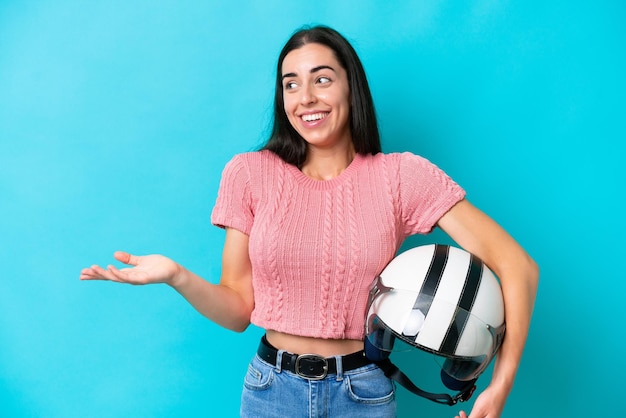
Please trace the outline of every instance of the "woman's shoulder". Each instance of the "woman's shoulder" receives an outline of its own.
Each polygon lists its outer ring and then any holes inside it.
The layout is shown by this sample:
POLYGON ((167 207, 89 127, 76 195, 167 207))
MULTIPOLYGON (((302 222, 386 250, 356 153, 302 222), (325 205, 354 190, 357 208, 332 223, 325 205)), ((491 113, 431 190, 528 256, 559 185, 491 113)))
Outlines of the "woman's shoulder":
POLYGON ((406 179, 413 181, 427 177, 434 176, 439 176, 445 173, 434 163, 425 157, 412 152, 393 152, 391 153, 380 153, 373 155, 369 158, 372 169, 379 172, 384 173, 391 178, 395 178, 399 180, 406 179))
POLYGON ((244 152, 236 154, 232 157, 231 161, 235 161, 247 164, 256 165, 260 163, 280 164, 282 161, 274 152, 267 150, 260 150, 256 151, 252 151, 244 152))
POLYGON ((276 154, 268 150, 260 150, 258 151, 252 151, 235 154, 227 164, 227 167, 235 167, 244 168, 249 171, 254 171, 268 167, 276 167, 276 166, 285 163, 276 154))
POLYGON ((406 151, 404 152, 379 153, 372 155, 370 155, 369 158, 372 164, 380 164, 396 166, 397 167, 409 165, 409 166, 414 165, 426 164, 430 163, 427 159, 420 155, 410 152, 406 151))

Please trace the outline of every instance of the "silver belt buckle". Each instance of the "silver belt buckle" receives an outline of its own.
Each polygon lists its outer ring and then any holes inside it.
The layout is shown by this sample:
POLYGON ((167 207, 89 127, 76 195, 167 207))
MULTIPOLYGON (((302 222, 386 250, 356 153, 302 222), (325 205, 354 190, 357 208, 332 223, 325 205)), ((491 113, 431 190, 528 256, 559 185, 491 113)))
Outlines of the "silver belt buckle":
POLYGON ((328 372, 328 363, 327 359, 318 355, 312 354, 304 354, 300 355, 296 358, 295 369, 296 374, 304 378, 311 380, 319 380, 323 379, 327 376, 328 372), (309 362, 312 364, 317 363, 321 363, 319 367, 320 371, 314 370, 308 365, 309 370, 302 370, 302 366, 301 362, 303 359, 305 363, 309 362))

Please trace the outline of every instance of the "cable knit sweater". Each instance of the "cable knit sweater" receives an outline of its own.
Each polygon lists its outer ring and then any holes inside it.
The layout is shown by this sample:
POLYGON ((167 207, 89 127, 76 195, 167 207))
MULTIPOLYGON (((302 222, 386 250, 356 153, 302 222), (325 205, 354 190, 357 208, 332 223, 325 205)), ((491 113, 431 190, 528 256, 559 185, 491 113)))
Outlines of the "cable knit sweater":
POLYGON ((365 312, 370 284, 395 255, 404 239, 409 235, 430 232, 443 214, 464 197, 465 192, 441 170, 424 158, 408 153, 358 155, 338 177, 324 181, 309 178, 296 167, 286 163, 269 150, 236 155, 225 167, 211 221, 217 226, 235 228, 248 235, 255 305, 250 322, 260 327, 303 336, 338 339, 363 339, 365 312))

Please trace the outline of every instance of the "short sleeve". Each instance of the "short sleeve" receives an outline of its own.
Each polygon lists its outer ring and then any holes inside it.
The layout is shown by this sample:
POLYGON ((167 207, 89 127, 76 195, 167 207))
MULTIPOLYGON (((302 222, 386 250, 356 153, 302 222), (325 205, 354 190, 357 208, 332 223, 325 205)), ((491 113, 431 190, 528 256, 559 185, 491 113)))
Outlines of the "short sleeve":
POLYGON ((248 235, 250 234, 254 218, 254 212, 251 193, 250 176, 244 159, 239 155, 228 162, 223 171, 217 198, 212 212, 211 219, 212 224, 222 228, 228 227, 236 229, 248 235))
POLYGON ((441 217, 457 203, 465 197, 465 191, 444 172, 434 164, 424 158, 411 153, 402 153, 400 159, 400 197, 402 208, 402 217, 406 235, 423 234, 431 232, 441 217))

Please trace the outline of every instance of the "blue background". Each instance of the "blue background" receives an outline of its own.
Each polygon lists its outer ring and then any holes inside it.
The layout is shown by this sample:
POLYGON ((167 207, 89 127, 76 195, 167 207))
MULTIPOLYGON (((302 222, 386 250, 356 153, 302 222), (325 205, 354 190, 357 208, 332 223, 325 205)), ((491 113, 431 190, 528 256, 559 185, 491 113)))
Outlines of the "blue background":
MULTIPOLYGON (((335 27, 351 40, 364 62, 376 103, 385 151, 413 151, 434 161, 467 189, 469 199, 508 229, 541 265, 541 282, 531 331, 516 385, 505 410, 504 417, 603 417, 622 410, 623 355, 624 241, 625 225, 623 212, 626 73, 626 3, 619 1, 414 1, 410 2, 326 1, 219 2, 186 0, 150 1, 0 1, 0 417, 162 417, 237 416, 242 377, 262 331, 252 327, 242 335, 226 331, 204 319, 168 286, 135 287, 77 280, 81 267, 111 263, 113 250, 166 254, 213 282, 219 277, 223 232, 209 223, 223 165, 236 153, 255 149, 266 139, 270 120, 274 67, 278 52, 293 30, 305 23, 321 23, 335 27)), ((450 417, 461 408, 434 405, 399 388, 399 416, 450 417)), ((440 234, 412 239, 407 245, 447 240, 440 234)), ((421 373, 426 382, 438 377, 421 373)))

